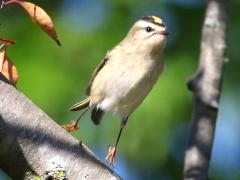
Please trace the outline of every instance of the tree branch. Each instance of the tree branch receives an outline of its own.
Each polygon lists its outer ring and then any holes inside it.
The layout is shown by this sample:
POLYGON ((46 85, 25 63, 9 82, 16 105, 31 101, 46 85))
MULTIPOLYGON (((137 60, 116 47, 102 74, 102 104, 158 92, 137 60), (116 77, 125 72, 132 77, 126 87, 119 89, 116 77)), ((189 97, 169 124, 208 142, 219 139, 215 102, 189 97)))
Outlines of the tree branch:
POLYGON ((37 177, 41 177, 44 179, 53 179, 57 177, 62 177, 68 179, 121 179, 113 171, 97 159, 87 147, 74 138, 62 128, 59 126, 35 105, 20 92, 11 85, 5 82, 1 74, 0 75, 0 145, 0 166, 8 175, 14 179, 34 179, 37 177))
POLYGON ((184 170, 184 179, 202 179, 200 180, 208 179, 208 172, 211 155, 212 146, 214 138, 215 128, 218 111, 221 88, 221 84, 223 76, 224 63, 226 62, 225 52, 226 48, 226 30, 230 0, 208 0, 204 22, 202 31, 201 50, 199 64, 197 73, 188 81, 188 88, 193 91, 195 95, 195 106, 193 115, 192 124, 189 142, 185 155, 184 170))

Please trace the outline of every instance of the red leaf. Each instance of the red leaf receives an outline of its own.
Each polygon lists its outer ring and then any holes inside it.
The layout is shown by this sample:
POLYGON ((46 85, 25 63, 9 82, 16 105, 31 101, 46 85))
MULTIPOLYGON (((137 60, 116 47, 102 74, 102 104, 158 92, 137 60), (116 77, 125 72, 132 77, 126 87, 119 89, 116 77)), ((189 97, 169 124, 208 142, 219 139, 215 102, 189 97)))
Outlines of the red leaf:
POLYGON ((20 5, 29 15, 34 23, 35 23, 45 32, 60 46, 61 46, 61 44, 57 36, 57 34, 53 23, 49 15, 40 7, 32 3, 18 0, 11 0, 6 2, 5 1, 4 5, 13 4, 11 3, 16 3, 20 5))
POLYGON ((1 46, 0 59, 0 71, 9 81, 9 82, 15 86, 18 80, 18 74, 16 66, 15 66, 11 60, 7 55, 6 53, 7 47, 9 45, 5 44, 1 46))

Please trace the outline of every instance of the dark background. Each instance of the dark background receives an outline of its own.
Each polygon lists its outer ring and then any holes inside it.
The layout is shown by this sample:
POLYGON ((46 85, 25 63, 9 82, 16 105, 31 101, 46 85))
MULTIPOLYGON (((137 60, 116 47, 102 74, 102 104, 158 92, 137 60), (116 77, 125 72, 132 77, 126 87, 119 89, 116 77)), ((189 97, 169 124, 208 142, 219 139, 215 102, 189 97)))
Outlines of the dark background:
MULTIPOLYGON (((68 123, 77 117, 78 113, 69 112, 68 108, 79 100, 85 97, 84 91, 92 72, 100 60, 104 57, 106 52, 119 42, 125 35, 133 23, 140 17, 146 15, 153 15, 160 16, 166 23, 171 35, 165 52, 166 68, 164 73, 150 94, 143 103, 130 118, 121 140, 117 157, 117 162, 114 170, 125 179, 159 179, 164 180, 181 179, 182 175, 184 152, 187 143, 193 104, 193 94, 186 89, 186 81, 196 70, 198 62, 202 23, 203 23, 206 1, 202 0, 146 0, 142 1, 134 0, 112 0, 39 0, 34 2, 46 10, 52 18, 63 46, 59 47, 31 21, 26 13, 19 7, 13 4, 0 9, 0 37, 16 40, 17 44, 9 48, 8 54, 17 66, 19 73, 19 81, 17 87, 50 116, 60 125, 68 123)), ((227 36, 229 63, 226 64, 220 108, 217 125, 216 136, 211 163, 210 176, 212 180, 232 180, 240 178, 240 123, 239 119, 240 93, 239 75, 240 59, 239 51, 240 29, 240 1, 232 0, 231 11, 227 36)), ((100 126, 94 126, 90 119, 90 114, 87 114, 81 121, 77 132, 71 134, 88 146, 104 161, 108 146, 114 144, 119 128, 120 122, 117 116, 106 114, 100 126)), ((0 179, 8 179, 4 172, 0 170, 0 179)))

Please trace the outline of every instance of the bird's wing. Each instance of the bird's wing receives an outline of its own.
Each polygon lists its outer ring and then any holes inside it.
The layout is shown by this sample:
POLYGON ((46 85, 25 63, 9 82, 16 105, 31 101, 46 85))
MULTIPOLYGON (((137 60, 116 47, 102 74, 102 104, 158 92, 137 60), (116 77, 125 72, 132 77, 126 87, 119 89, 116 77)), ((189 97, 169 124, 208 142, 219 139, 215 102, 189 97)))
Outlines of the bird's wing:
POLYGON ((109 59, 107 56, 106 56, 98 65, 94 71, 92 75, 89 83, 85 91, 86 95, 88 95, 89 97, 90 93, 92 84, 96 76, 101 69, 102 69, 109 59))

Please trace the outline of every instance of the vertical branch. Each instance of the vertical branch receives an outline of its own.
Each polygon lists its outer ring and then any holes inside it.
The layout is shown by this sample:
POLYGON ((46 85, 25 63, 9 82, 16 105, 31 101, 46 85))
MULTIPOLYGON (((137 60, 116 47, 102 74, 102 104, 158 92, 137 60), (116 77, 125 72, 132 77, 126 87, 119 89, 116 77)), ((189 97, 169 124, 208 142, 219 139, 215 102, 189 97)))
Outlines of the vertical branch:
POLYGON ((186 151, 184 165, 184 179, 208 179, 208 173, 215 130, 216 120, 218 112, 220 94, 221 90, 221 81, 222 83, 224 65, 226 61, 225 53, 226 47, 226 30, 228 15, 228 9, 230 4, 230 0, 208 0, 207 3, 205 18, 202 30, 201 50, 198 69, 197 73, 188 81, 188 88, 195 94, 195 104, 190 135, 189 143, 186 151))

